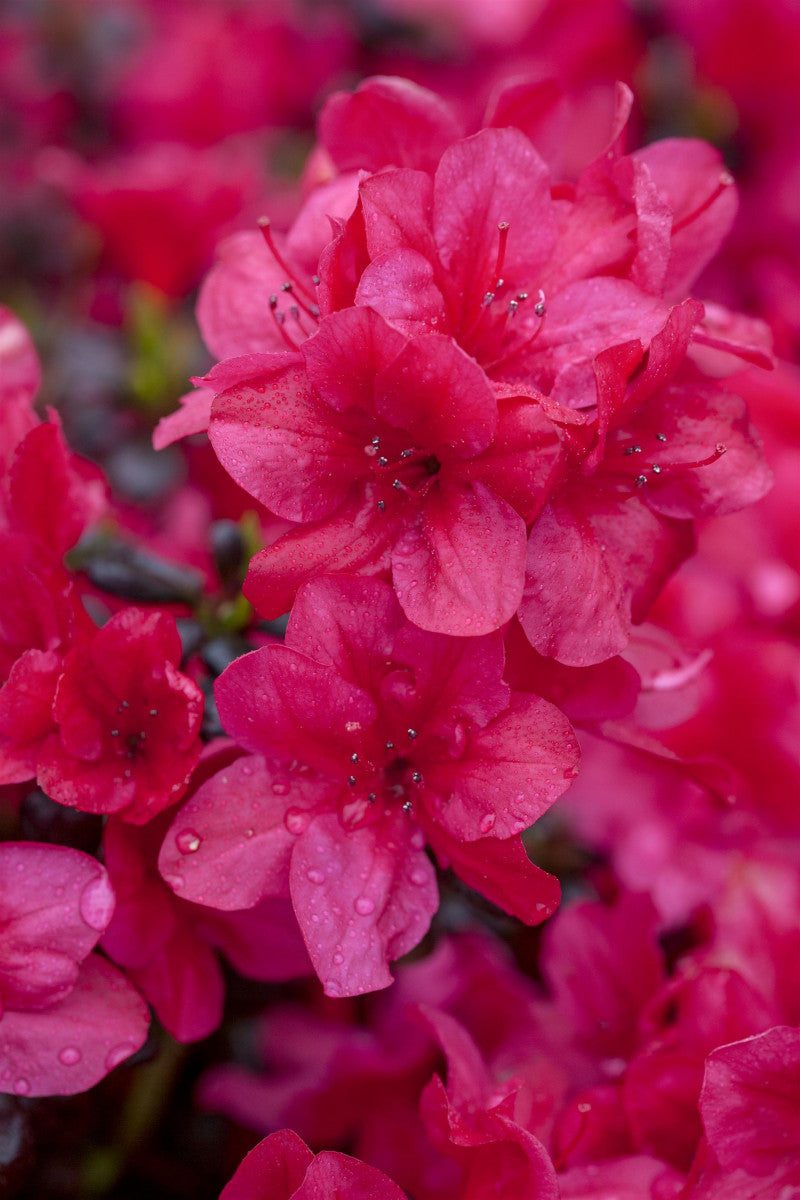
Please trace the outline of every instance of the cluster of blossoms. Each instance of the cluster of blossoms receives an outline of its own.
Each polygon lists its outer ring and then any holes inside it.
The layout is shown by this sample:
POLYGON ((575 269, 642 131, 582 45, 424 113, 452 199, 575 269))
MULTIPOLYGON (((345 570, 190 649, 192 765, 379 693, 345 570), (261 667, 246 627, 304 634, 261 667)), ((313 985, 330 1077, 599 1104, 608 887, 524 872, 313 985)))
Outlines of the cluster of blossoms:
MULTIPOLYGON (((335 12, 325 37, 246 9, 231 21, 210 5, 197 24, 153 10, 193 64, 180 104, 158 92, 167 33, 146 39, 119 82, 115 118, 126 131, 122 157, 90 165, 52 136, 36 167, 107 240, 89 307, 114 312, 125 292, 106 288, 108 267, 178 298, 199 278, 216 238, 238 212, 247 227, 222 240, 198 296, 197 319, 213 363, 153 430, 154 463, 181 463, 184 474, 160 508, 125 488, 125 460, 109 452, 102 469, 72 451, 56 408, 36 411, 37 396, 54 399, 28 331, 10 308, 0 308, 0 670, 0 1089, 21 1121, 33 1099, 112 1087, 154 1055, 176 1072, 175 1045, 203 1045, 222 1026, 232 1037, 190 1068, 197 1107, 263 1137, 224 1187, 221 1200, 618 1200, 786 1200, 800 1190, 800 904, 797 740, 800 568, 788 510, 797 462, 797 371, 773 360, 770 325, 722 303, 739 297, 714 260, 737 218, 737 189, 719 151, 698 138, 668 137, 637 149, 633 93, 623 82, 594 94, 589 66, 553 77, 494 78, 486 111, 397 75, 372 75, 351 91, 334 91, 330 77, 357 56, 335 12), (296 122, 329 82, 297 198, 272 185, 272 214, 260 217, 262 126, 296 122), (225 65, 261 52, 275 67, 241 96, 225 65), (232 53, 213 56, 218 108, 195 73, 219 37, 232 53), (314 68, 299 82, 285 68, 300 47, 314 68), (186 193, 200 156, 210 164, 187 210, 186 193), (180 147, 146 144, 155 120, 180 147), (173 255, 169 243, 185 219, 190 229, 173 255), (755 405, 769 454, 748 416, 755 405)), ((456 5, 458 36, 491 46, 499 68, 523 6, 510 4, 504 39, 456 5)), ((783 348, 791 344, 789 308, 760 306, 783 348)))

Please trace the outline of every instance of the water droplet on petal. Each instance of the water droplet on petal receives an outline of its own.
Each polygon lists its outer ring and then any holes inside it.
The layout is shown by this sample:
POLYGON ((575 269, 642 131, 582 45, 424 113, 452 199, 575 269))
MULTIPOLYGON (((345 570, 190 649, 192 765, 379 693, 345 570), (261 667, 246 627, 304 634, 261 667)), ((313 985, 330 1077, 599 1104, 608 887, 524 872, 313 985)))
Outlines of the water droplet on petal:
POLYGON ((363 916, 368 916, 372 914, 376 908, 373 900, 366 896, 361 896, 356 899, 354 906, 357 913, 363 916))
POLYGON ((342 953, 338 952, 333 954, 332 959, 333 963, 337 965, 341 965, 344 961, 344 957, 342 953))
POLYGON ((288 809, 283 820, 288 831, 295 835, 300 835, 305 831, 309 823, 309 818, 308 814, 299 808, 294 807, 288 809))
POLYGON ((307 877, 309 881, 315 884, 322 884, 324 881, 324 875, 322 871, 313 868, 307 871, 307 877))
POLYGON ((113 890, 106 874, 104 873, 91 880, 84 888, 79 899, 79 909, 81 917, 90 928, 98 932, 103 932, 109 923, 113 912, 115 900, 113 890))
POLYGON ((426 872, 420 869, 416 869, 411 872, 409 879, 410 878, 411 883, 417 886, 422 886, 426 884, 428 876, 427 876, 426 872))
POLYGON ((28 1094, 32 1088, 29 1080, 23 1077, 21 1077, 14 1081, 13 1090, 15 1094, 23 1096, 28 1094))
POLYGON ((480 832, 483 834, 488 834, 494 826, 496 822, 496 814, 492 813, 486 813, 481 819, 479 826, 480 832))
POLYGON ((188 829, 178 833, 175 840, 178 850, 183 854, 189 854, 197 851, 202 843, 201 837, 193 830, 188 829))
POLYGON ((291 785, 289 781, 284 779, 275 779, 271 785, 271 789, 273 794, 281 796, 288 794, 291 789, 291 785))
POLYGON ((58 1054, 58 1058, 61 1063, 66 1066, 70 1066, 75 1065, 80 1062, 82 1055, 81 1051, 78 1047, 72 1046, 68 1046, 61 1049, 58 1054))
POLYGON ((108 1071, 113 1070, 133 1054, 136 1048, 130 1043, 123 1043, 110 1050, 105 1059, 105 1066, 108 1071))

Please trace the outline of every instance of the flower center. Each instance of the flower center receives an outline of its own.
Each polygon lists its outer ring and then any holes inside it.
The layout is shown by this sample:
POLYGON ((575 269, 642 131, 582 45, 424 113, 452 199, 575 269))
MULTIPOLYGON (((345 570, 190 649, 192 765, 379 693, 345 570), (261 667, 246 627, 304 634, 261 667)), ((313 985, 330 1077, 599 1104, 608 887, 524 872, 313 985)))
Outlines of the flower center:
POLYGON ((424 778, 413 759, 412 748, 419 732, 409 727, 403 734, 385 741, 382 750, 369 756, 362 752, 354 751, 349 756, 347 766, 346 789, 341 797, 339 817, 343 826, 350 829, 371 823, 390 813, 398 805, 411 817, 424 778))
POLYGON ((363 450, 370 462, 373 475, 378 485, 378 497, 376 504, 378 511, 383 512, 390 506, 395 507, 400 498, 422 498, 430 490, 434 478, 441 469, 441 463, 435 455, 426 450, 407 446, 397 449, 403 443, 397 430, 387 434, 375 435, 363 450))
POLYGON ((542 332, 546 314, 546 298, 542 289, 538 289, 534 300, 528 290, 518 290, 515 294, 503 276, 510 223, 503 221, 498 224, 498 246, 494 267, 477 313, 459 338, 460 344, 470 354, 489 372, 505 366, 515 357, 534 343, 542 332), (537 320, 533 327, 526 323, 519 329, 518 313, 531 309, 537 320))

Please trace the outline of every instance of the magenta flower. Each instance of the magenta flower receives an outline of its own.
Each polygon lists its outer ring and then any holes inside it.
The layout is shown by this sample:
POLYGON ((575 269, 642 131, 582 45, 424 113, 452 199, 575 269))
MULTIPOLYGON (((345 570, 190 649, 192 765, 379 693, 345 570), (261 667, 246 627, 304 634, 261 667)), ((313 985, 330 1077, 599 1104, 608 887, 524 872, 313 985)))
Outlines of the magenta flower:
POLYGON ((704 1180, 705 1186, 689 1191, 692 1196, 788 1195, 800 1186, 800 1029, 777 1026, 758 1035, 718 1048, 707 1059, 700 1108, 709 1146, 720 1167, 715 1186, 704 1180))
POLYGON ((407 1200, 398 1186, 378 1170, 345 1154, 325 1151, 315 1156, 300 1138, 290 1130, 282 1130, 267 1137, 248 1154, 221 1194, 220 1200, 319 1200, 333 1196, 340 1200, 407 1200))
POLYGON ((285 646, 269 646, 237 660, 220 676, 215 694, 224 726, 254 756, 239 760, 202 786, 184 807, 166 837, 159 862, 163 875, 183 897, 224 909, 249 908, 267 895, 291 895, 312 962, 330 995, 355 994, 389 985, 388 963, 419 943, 437 906, 435 873, 424 849, 426 838, 438 859, 503 908, 534 924, 545 918, 557 904, 558 884, 528 861, 518 835, 552 804, 575 774, 578 750, 566 717, 540 697, 513 695, 502 681, 503 649, 500 633, 461 641, 423 632, 405 620, 389 587, 378 581, 346 578, 317 580, 301 590, 290 620, 285 646))
POLYGON ((103 835, 103 855, 117 898, 115 912, 102 940, 102 949, 118 964, 149 1001, 163 1025, 179 1041, 188 1042, 209 1036, 221 1023, 225 993, 224 977, 215 951, 219 949, 244 977, 263 980, 284 980, 310 973, 310 964, 288 898, 269 898, 245 912, 222 912, 185 902, 168 888, 157 871, 157 855, 172 814, 164 812, 144 826, 136 826, 118 817, 109 818, 103 835))
POLYGON ((175 667, 181 657, 181 642, 172 616, 130 608, 115 615, 90 641, 68 652, 59 679, 52 710, 57 730, 46 739, 39 756, 38 783, 57 802, 91 812, 120 813, 138 825, 144 823, 181 796, 200 754, 199 732, 204 703, 199 687, 175 667))
POLYGON ((59 561, 28 537, 0 533, 0 589, 4 598, 0 617, 0 731, 0 783, 18 782, 35 778, 42 744, 55 728, 52 704, 66 653, 71 649, 90 640, 96 630, 80 601, 70 577, 59 561))
POLYGON ((105 870, 90 856, 70 848, 29 843, 6 843, 0 846, 0 1091, 24 1096, 67 1095, 87 1090, 137 1050, 147 1035, 149 1016, 141 997, 116 968, 92 951, 110 921, 115 899, 105 870))
POLYGON ((423 628, 448 634, 479 635, 498 628, 513 615, 522 597, 526 524, 542 506, 562 452, 557 432, 536 402, 499 399, 481 368, 450 339, 433 333, 407 340, 369 309, 350 309, 326 319, 317 335, 304 344, 305 372, 299 356, 252 356, 221 365, 209 377, 219 393, 212 409, 210 437, 221 462, 237 482, 278 515, 301 524, 255 558, 246 587, 248 598, 268 617, 287 611, 299 584, 320 573, 390 574, 405 615, 423 628))

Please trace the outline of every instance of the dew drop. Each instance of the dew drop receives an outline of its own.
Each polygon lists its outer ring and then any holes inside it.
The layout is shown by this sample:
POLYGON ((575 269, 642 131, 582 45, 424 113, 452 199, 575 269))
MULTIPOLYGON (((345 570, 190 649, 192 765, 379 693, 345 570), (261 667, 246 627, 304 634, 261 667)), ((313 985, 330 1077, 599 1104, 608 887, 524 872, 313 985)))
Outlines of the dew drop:
POLYGON ((135 1048, 130 1042, 121 1044, 111 1049, 105 1058, 105 1066, 108 1071, 113 1070, 134 1053, 135 1048))
POLYGON ((338 952, 333 954, 332 959, 333 963, 337 965, 341 965, 344 961, 344 957, 342 953, 338 952))
POLYGON ((425 844, 425 837, 423 831, 417 828, 411 833, 409 841, 412 848, 418 850, 423 848, 425 844))
POLYGON ((253 775, 253 770, 251 766, 246 764, 241 767, 241 774, 248 777, 253 775))
POLYGON ((79 909, 81 917, 90 928, 98 932, 105 930, 111 918, 114 906, 114 894, 107 876, 103 873, 92 880, 84 887, 79 900, 79 909))
POLYGON ((82 1054, 79 1048, 74 1046, 68 1046, 61 1049, 58 1054, 58 1058, 61 1063, 66 1066, 70 1066, 75 1065, 81 1061, 82 1054))
POLYGON ((31 1087, 30 1081, 24 1077, 20 1077, 13 1083, 13 1089, 15 1094, 23 1096, 29 1094, 31 1087))
POLYGON ((287 780, 277 779, 272 782, 271 789, 273 794, 281 796, 287 795, 291 789, 291 783, 287 780))
POLYGON ((480 832, 483 834, 488 834, 494 826, 496 822, 496 815, 493 813, 486 813, 481 819, 479 826, 480 832))
POLYGON ((324 883, 324 875, 322 871, 314 868, 308 870, 307 875, 308 880, 313 883, 318 885, 324 883))
POLYGON ((309 825, 309 819, 308 814, 299 808, 291 808, 287 810, 284 819, 284 823, 288 831, 295 835, 299 835, 303 833, 309 825))
POLYGON ((188 854, 196 852, 200 847, 202 843, 201 837, 193 830, 188 829, 178 833, 175 840, 178 850, 183 854, 188 854))
POLYGON ((416 869, 411 872, 409 879, 414 886, 424 886, 427 881, 427 875, 422 869, 416 869))
POLYGON ((361 896, 356 899, 354 906, 357 913, 363 916, 369 916, 374 912, 375 906, 374 902, 367 896, 361 896))

